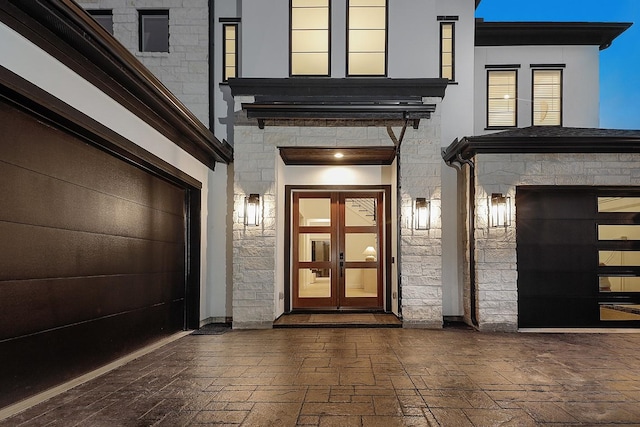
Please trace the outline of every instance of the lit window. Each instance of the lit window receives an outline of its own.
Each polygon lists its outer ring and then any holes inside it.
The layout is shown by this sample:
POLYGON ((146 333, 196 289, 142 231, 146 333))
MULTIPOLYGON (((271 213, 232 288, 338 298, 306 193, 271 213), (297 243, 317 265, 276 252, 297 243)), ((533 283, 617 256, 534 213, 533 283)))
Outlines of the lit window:
POLYGON ((532 122, 534 126, 560 126, 562 123, 562 70, 533 70, 533 118, 532 122))
POLYGON ((291 47, 290 70, 291 75, 325 76, 329 75, 329 48, 330 44, 329 25, 329 0, 291 0, 291 47))
POLYGON ((112 10, 87 10, 88 13, 103 27, 113 36, 113 17, 112 10))
POLYGON ((139 10, 139 47, 141 52, 169 52, 169 10, 139 10))
POLYGON ((229 24, 227 25, 223 25, 224 43, 223 66, 223 81, 228 81, 228 79, 237 77, 237 51, 238 41, 237 34, 238 26, 234 24, 229 24))
POLYGON ((387 22, 386 9, 386 0, 348 0, 348 56, 347 75, 352 76, 384 76, 386 72, 386 26, 387 22))
POLYGON ((487 127, 492 128, 515 127, 517 124, 517 93, 516 89, 517 77, 517 72, 514 70, 490 70, 488 74, 487 103, 487 127))
POLYGON ((441 23, 440 29, 441 45, 441 54, 440 58, 441 68, 440 77, 453 81, 455 77, 454 70, 454 23, 441 23))

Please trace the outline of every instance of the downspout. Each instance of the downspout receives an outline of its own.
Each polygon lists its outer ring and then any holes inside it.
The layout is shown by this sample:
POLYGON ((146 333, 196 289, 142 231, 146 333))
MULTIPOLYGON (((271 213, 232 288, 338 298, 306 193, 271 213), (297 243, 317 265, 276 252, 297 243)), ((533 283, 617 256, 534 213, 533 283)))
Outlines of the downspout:
MULTIPOLYGON (((468 205, 468 230, 469 252, 469 269, 470 291, 470 318, 473 325, 478 328, 477 309, 476 263, 475 256, 475 165, 472 160, 463 158, 458 152, 456 159, 461 166, 466 163, 469 167, 469 172, 468 205)), ((461 173, 461 168, 456 167, 452 161, 446 161, 447 165, 456 169, 461 173)))
POLYGON ((395 259, 397 274, 397 281, 398 287, 397 291, 398 309, 398 317, 402 320, 402 306, 401 265, 401 258, 399 254, 401 246, 401 220, 402 216, 401 193, 401 146, 409 121, 407 118, 405 121, 399 138, 396 137, 391 126, 387 126, 387 133, 393 142, 395 147, 396 165, 396 178, 397 182, 396 195, 396 247, 398 252, 396 255, 395 259))

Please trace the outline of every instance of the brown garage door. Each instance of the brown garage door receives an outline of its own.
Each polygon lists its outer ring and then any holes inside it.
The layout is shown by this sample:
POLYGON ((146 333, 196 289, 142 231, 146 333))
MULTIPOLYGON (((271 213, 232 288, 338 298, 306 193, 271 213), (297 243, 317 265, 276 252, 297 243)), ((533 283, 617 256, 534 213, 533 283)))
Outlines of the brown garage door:
POLYGON ((5 103, 0 105, 0 408, 95 368, 163 336, 185 328, 185 202, 186 190, 49 125, 5 103))

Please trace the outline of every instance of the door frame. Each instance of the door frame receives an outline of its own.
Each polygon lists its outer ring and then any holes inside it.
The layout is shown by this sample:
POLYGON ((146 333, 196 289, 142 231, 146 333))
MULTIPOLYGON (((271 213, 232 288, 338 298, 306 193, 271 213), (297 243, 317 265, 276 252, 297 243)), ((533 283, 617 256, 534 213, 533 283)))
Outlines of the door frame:
MULTIPOLYGON (((285 185, 285 224, 284 243, 284 314, 303 311, 323 311, 319 309, 292 309, 292 270, 292 246, 291 242, 292 234, 292 195, 294 191, 315 192, 357 192, 375 191, 383 193, 384 207, 383 211, 385 218, 383 226, 384 238, 384 259, 381 263, 383 280, 383 310, 391 313, 392 294, 391 277, 394 258, 391 253, 392 248, 391 185, 347 185, 343 186, 331 185, 285 185)), ((342 307, 336 310, 326 310, 331 312, 342 311, 363 311, 364 309, 342 307)))

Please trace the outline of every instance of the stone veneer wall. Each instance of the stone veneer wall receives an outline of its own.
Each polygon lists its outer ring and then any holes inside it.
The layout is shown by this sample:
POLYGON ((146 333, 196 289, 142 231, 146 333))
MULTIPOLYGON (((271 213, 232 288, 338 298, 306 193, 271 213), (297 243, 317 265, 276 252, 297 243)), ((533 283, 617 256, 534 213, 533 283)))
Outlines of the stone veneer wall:
MULTIPOLYGON (((640 186, 640 154, 480 154, 475 156, 476 174, 476 220, 475 224, 477 283, 477 300, 479 329, 489 331, 517 331, 517 308, 518 296, 517 287, 516 224, 517 210, 515 204, 516 187, 527 185, 567 186, 572 185, 597 186, 640 186), (488 229, 488 197, 495 192, 504 194, 511 198, 512 219, 511 224, 506 230, 502 228, 488 229)), ((468 280, 464 289, 468 289, 468 280)))
POLYGON ((209 126, 209 90, 208 45, 209 41, 208 0, 113 0, 83 0, 78 3, 85 9, 112 9, 113 16, 114 37, 131 52, 175 95, 192 111, 202 123, 209 126), (138 9, 169 9, 169 53, 161 52, 139 52, 138 9))
MULTIPOLYGON (((276 170, 278 148, 283 146, 316 147, 389 146, 393 144, 384 124, 377 123, 338 121, 305 121, 302 127, 298 121, 270 123, 263 129, 239 114, 234 128, 235 140, 233 238, 233 327, 238 329, 247 328, 270 328, 275 317, 276 297, 276 233, 284 230, 276 230, 275 205, 277 195, 276 170), (263 201, 263 220, 259 227, 244 227, 244 196, 251 193, 259 193, 263 201)), ((402 262, 402 311, 406 326, 423 327, 442 327, 440 192, 440 174, 442 162, 440 155, 439 116, 434 114, 431 120, 422 120, 419 129, 407 128, 401 150, 401 192, 403 212, 410 216, 413 200, 417 197, 429 197, 435 210, 432 215, 432 230, 415 232, 408 217, 402 219, 400 258, 402 262)), ((393 128, 396 136, 400 135, 401 129, 396 121, 393 128)))

